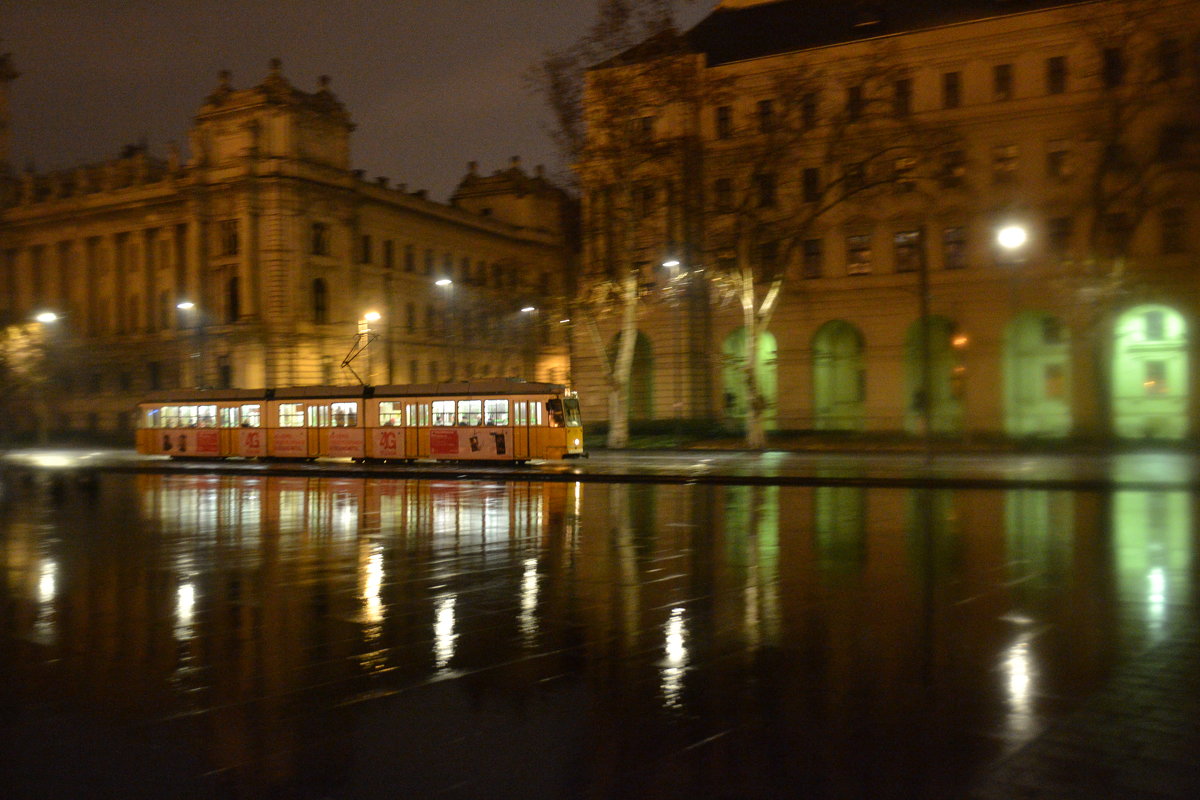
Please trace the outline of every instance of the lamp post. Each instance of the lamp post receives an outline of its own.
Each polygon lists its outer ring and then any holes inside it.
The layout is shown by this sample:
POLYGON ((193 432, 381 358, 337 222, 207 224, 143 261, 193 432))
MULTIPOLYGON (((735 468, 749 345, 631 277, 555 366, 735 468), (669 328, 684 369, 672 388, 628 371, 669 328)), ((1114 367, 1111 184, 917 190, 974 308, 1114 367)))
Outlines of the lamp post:
POLYGON ((537 380, 537 336, 536 325, 538 309, 532 305, 525 305, 519 310, 527 322, 526 329, 526 340, 527 344, 526 353, 527 366, 526 370, 531 379, 537 380))
POLYGON ((53 389, 53 377, 49 371, 54 360, 49 352, 50 342, 58 323, 65 316, 50 310, 44 310, 35 314, 33 318, 40 328, 40 335, 37 340, 38 348, 36 363, 32 365, 33 384, 37 398, 36 424, 38 442, 43 445, 48 441, 50 424, 50 400, 53 389))
POLYGON ((191 323, 193 348, 190 356, 192 363, 192 375, 195 388, 200 389, 205 388, 206 384, 204 378, 204 339, 201 312, 198 306, 194 302, 185 299, 176 304, 176 308, 190 318, 191 323))
MULTIPOLYGON (((684 405, 683 396, 684 374, 686 367, 686 361, 683 310, 682 298, 671 291, 668 295, 676 313, 676 338, 675 395, 673 406, 673 413, 676 442, 681 438, 681 418, 684 405)), ((679 272, 681 261, 674 256, 670 256, 662 262, 662 266, 669 271, 668 286, 674 289, 681 276, 679 272)))
MULTIPOLYGON (((454 322, 455 301, 454 282, 449 276, 444 276, 434 281, 434 285, 445 292, 445 304, 446 314, 442 320, 449 318, 451 326, 454 322)), ((457 368, 453 355, 456 350, 450 330, 446 329, 444 338, 448 348, 446 367, 449 372, 453 373, 455 370, 449 370, 449 366, 453 364, 457 368)), ((448 379, 455 380, 458 376, 454 374, 450 374, 448 379)), ((436 374, 431 374, 431 380, 436 381, 438 377, 436 374)), ((432 335, 432 329, 426 333, 432 335)))

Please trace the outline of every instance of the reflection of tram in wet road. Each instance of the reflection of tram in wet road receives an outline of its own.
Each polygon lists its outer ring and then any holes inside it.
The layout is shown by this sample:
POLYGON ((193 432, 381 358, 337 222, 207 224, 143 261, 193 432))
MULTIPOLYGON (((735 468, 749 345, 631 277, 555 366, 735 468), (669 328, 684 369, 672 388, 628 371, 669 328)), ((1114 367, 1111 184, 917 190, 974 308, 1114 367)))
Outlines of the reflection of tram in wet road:
POLYGON ((321 386, 255 390, 208 390, 159 392, 139 404, 138 453, 188 458, 348 458, 358 461, 410 461, 416 459, 515 461, 571 458, 585 455, 578 400, 561 385, 500 380, 472 382, 354 387, 321 386))

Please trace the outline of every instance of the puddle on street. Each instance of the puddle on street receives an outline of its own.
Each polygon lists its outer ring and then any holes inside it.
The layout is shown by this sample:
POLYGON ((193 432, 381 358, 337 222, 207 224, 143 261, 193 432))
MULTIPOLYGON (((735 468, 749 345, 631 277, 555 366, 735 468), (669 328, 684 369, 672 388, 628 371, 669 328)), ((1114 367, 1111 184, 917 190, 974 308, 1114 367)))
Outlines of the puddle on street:
POLYGON ((988 764, 1029 740, 1110 678, 1115 667, 1163 640, 1197 611, 1193 500, 1186 491, 1101 493, 471 482, 171 475, 105 476, 98 489, 50 483, 46 473, 29 483, 10 479, 0 502, 0 624, 0 791, 4 796, 597 798, 960 797, 988 764))

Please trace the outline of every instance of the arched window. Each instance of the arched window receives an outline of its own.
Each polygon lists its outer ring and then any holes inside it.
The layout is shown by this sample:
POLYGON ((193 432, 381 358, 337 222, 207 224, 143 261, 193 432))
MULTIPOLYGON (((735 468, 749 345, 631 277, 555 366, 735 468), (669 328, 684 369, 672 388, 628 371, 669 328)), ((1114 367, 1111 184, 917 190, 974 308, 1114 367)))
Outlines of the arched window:
POLYGON ((327 286, 324 279, 318 278, 313 280, 312 285, 312 304, 313 322, 317 324, 324 324, 328 322, 328 299, 327 286))

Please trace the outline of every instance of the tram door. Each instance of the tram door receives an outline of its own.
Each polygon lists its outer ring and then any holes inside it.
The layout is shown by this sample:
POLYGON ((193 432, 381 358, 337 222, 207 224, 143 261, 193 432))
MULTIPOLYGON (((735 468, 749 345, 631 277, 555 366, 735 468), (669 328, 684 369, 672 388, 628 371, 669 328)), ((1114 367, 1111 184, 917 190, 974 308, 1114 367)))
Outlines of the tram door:
POLYGON ((513 411, 513 460, 526 460, 530 458, 530 430, 529 426, 530 420, 529 409, 530 403, 523 401, 515 401, 513 411))

